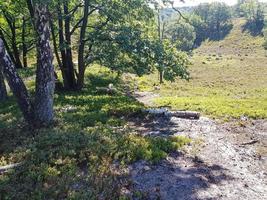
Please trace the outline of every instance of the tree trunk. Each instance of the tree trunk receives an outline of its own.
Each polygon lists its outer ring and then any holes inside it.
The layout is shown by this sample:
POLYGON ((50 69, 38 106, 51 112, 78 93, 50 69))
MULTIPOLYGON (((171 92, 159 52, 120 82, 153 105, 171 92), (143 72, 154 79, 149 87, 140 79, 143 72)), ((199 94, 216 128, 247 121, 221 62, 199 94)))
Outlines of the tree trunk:
POLYGON ((159 78, 160 84, 163 84, 164 83, 163 78, 163 73, 164 73, 161 69, 159 72, 159 78))
POLYGON ((49 18, 48 6, 40 3, 35 5, 35 28, 37 32, 37 63, 36 80, 36 84, 35 109, 35 122, 39 125, 48 124, 52 122, 54 117, 53 108, 53 99, 55 84, 55 79, 53 63, 53 56, 50 45, 49 40, 50 42, 49 18))
MULTIPOLYGON (((63 20, 64 18, 62 14, 62 8, 60 3, 59 2, 57 6, 58 16, 58 24, 59 30, 58 28, 59 40, 60 52, 61 54, 62 66, 61 70, 63 79, 64 87, 64 89, 69 90, 76 88, 76 80, 74 74, 74 70, 72 57, 71 46, 70 24, 69 17, 66 17, 64 21, 65 22, 65 30, 63 25, 64 26, 63 20), (64 35, 64 29, 65 33, 64 35), (68 47, 65 46, 68 45, 68 47)), ((64 14, 65 12, 67 16, 68 14, 68 9, 65 4, 68 4, 65 1, 64 6, 64 14)))
POLYGON ((26 34, 26 21, 25 17, 23 17, 22 30, 22 45, 23 61, 23 67, 26 68, 28 64, 27 63, 27 50, 28 52, 27 48, 26 39, 25 40, 26 34))
POLYGON ((85 39, 85 35, 88 22, 89 6, 89 0, 85 0, 84 11, 83 16, 83 20, 80 33, 79 45, 78 56, 78 67, 79 71, 78 78, 78 87, 81 88, 84 86, 84 78, 85 68, 84 55, 85 39))
POLYGON ((17 40, 16 24, 15 19, 11 17, 8 13, 4 12, 3 13, 5 18, 8 25, 10 29, 11 35, 11 45, 15 62, 16 69, 17 68, 23 68, 22 64, 20 60, 20 55, 19 50, 17 46, 17 43, 16 38, 17 40))
POLYGON ((71 41, 70 24, 70 18, 68 6, 69 6, 67 1, 66 3, 65 1, 64 6, 64 11, 65 21, 64 21, 65 26, 65 30, 66 48, 66 65, 67 71, 66 71, 68 79, 69 89, 73 89, 72 90, 76 89, 76 81, 74 68, 72 52, 71 47, 71 41))
MULTIPOLYGON (((160 42, 162 43, 163 36, 164 32, 164 30, 161 31, 161 15, 160 17, 161 13, 161 9, 158 9, 158 37, 160 42)), ((159 80, 160 84, 163 84, 163 77, 164 79, 163 75, 164 71, 163 69, 159 69, 159 80)), ((160 66, 161 68, 164 66, 160 66)))
POLYGON ((58 64, 59 68, 62 69, 62 63, 60 59, 59 53, 58 52, 58 48, 56 38, 55 32, 54 25, 51 19, 50 22, 51 32, 53 44, 54 49, 54 53, 58 64))
POLYGON ((63 27, 63 18, 61 9, 61 5, 59 2, 57 6, 58 20, 58 29, 59 39, 59 43, 62 65, 61 71, 63 79, 64 88, 67 89, 68 89, 69 85, 68 83, 68 79, 66 73, 67 69, 66 68, 66 59, 65 44, 64 34, 63 27))
POLYGON ((17 73, 14 65, 12 62, 10 57, 6 51, 4 46, 4 42, 0 39, 0 64, 3 68, 3 72, 13 93, 17 100, 19 106, 21 110, 26 121, 30 124, 32 123, 34 118, 34 114, 32 104, 26 88, 22 80, 17 73))
POLYGON ((6 86, 4 80, 4 79, 2 71, 1 66, 0 64, 0 102, 2 102, 6 100, 7 98, 7 93, 6 86))
POLYGON ((12 63, 15 63, 15 60, 11 51, 6 40, 4 35, 2 31, 0 29, 0 37, 3 41, 5 48, 10 57, 12 61, 12 63))

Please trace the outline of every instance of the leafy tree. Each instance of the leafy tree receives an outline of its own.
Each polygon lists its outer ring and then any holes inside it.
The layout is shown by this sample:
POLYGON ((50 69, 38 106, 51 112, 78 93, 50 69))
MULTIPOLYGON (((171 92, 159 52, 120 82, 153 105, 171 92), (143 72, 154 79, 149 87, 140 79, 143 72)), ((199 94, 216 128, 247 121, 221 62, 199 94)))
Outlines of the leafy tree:
POLYGON ((172 42, 176 44, 177 49, 179 49, 183 51, 188 51, 193 49, 195 44, 196 36, 195 27, 188 23, 183 20, 179 20, 175 19, 168 25, 167 30, 167 37, 171 39, 172 42))
POLYGON ((195 34, 196 35, 195 37, 194 46, 198 46, 202 43, 201 42, 205 40, 208 36, 209 35, 207 31, 208 29, 207 25, 201 17, 195 14, 191 15, 189 19, 190 21, 191 26, 195 27, 194 28, 195 34))
POLYGON ((240 8, 247 20, 247 22, 244 28, 245 29, 249 30, 251 33, 256 35, 262 33, 262 30, 264 26, 264 9, 262 5, 259 1, 255 0, 246 0, 241 4, 240 8))
POLYGON ((121 0, 111 0, 107 2, 102 0, 86 1, 65 1, 55 0, 50 7, 53 11, 55 20, 51 22, 54 50, 63 78, 64 88, 73 90, 80 89, 84 86, 84 75, 87 67, 96 62, 106 66, 121 73, 129 71, 140 75, 151 72, 153 67, 153 63, 151 59, 153 52, 150 48, 148 51, 148 46, 153 47, 152 42, 157 38, 151 29, 155 29, 154 22, 154 13, 149 4, 150 0, 131 0, 126 3, 121 0), (73 60, 74 50, 78 53, 78 60, 73 60))
POLYGON ((25 0, 20 0, 16 1, 12 0, 8 0, 6 1, 0 2, 0 36, 4 41, 6 45, 7 50, 12 60, 15 64, 17 68, 27 67, 28 63, 27 62, 27 55, 30 50, 34 47, 34 38, 31 24, 30 23, 30 17, 27 8, 25 0))
POLYGON ((213 2, 215 3, 207 4, 201 4, 196 8, 194 12, 196 15, 200 16, 203 21, 207 24, 207 28, 206 32, 208 33, 206 36, 211 39, 220 39, 226 35, 232 27, 231 20, 231 8, 224 3, 217 2, 213 2))
POLYGON ((170 41, 165 39, 166 40, 156 42, 155 45, 154 49, 156 50, 155 53, 153 60, 154 58, 155 65, 158 70, 162 70, 164 72, 163 75, 164 79, 170 81, 174 81, 176 77, 180 77, 187 80, 189 79, 189 74, 187 70, 187 66, 189 65, 189 61, 186 53, 179 51, 175 45, 171 44, 171 42, 170 41), (159 68, 163 67, 163 69, 159 68))

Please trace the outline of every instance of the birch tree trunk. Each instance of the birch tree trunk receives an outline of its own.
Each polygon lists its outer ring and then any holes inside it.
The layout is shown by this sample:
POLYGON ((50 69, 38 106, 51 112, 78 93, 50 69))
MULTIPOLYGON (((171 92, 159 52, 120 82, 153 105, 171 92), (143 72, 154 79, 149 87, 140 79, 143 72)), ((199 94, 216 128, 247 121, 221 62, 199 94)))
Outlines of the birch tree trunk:
POLYGON ((49 14, 47 5, 40 3, 35 5, 35 26, 37 33, 37 61, 36 82, 36 86, 35 107, 34 105, 35 113, 35 123, 38 125, 48 124, 52 122, 54 117, 53 108, 53 99, 55 84, 54 68, 52 63, 53 59, 53 55, 49 41, 50 41, 49 14))
POLYGON ((13 93, 17 100, 19 106, 22 112, 25 119, 29 124, 33 123, 34 115, 32 104, 26 88, 22 80, 19 76, 13 63, 10 57, 5 48, 4 43, 2 39, 0 39, 0 66, 2 66, 4 74, 13 93))

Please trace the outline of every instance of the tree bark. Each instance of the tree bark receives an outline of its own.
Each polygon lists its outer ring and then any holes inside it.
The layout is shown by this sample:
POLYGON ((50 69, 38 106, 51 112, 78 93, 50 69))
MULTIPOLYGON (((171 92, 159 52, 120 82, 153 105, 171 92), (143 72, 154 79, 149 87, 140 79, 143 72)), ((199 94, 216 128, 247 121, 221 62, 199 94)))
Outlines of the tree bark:
POLYGON ((85 69, 84 54, 85 42, 85 38, 86 30, 88 22, 89 6, 89 0, 85 0, 84 5, 85 3, 84 8, 83 19, 80 34, 79 44, 80 42, 78 53, 78 67, 79 71, 78 78, 78 87, 81 88, 84 86, 84 79, 85 69))
POLYGON ((54 116, 53 109, 53 98, 55 85, 55 81, 54 68, 52 63, 53 61, 53 56, 49 41, 50 41, 49 17, 48 6, 40 3, 35 5, 35 28, 37 32, 37 61, 36 82, 35 107, 35 121, 37 125, 43 125, 50 124, 53 120, 54 116))
POLYGON ((58 51, 58 46, 57 44, 55 30, 54 25, 51 19, 50 22, 51 32, 53 44, 54 49, 54 53, 58 64, 59 68, 62 69, 62 64, 58 51))
POLYGON ((69 89, 76 89, 76 81, 74 68, 72 52, 71 47, 71 39, 70 26, 70 22, 71 18, 70 18, 68 6, 68 2, 65 2, 63 8, 64 6, 64 19, 65 31, 66 49, 66 65, 67 71, 66 71, 68 79, 68 85, 69 89))
POLYGON ((0 64, 3 68, 3 72, 13 93, 17 100, 19 106, 21 110, 26 121, 30 124, 32 123, 34 118, 34 114, 32 104, 26 88, 22 80, 19 76, 13 63, 12 62, 10 57, 6 51, 3 40, 1 38, 0 41, 0 64))
POLYGON ((5 38, 4 34, 0 29, 0 37, 3 41, 5 48, 11 59, 14 64, 15 62, 15 60, 11 51, 5 38))
POLYGON ((28 64, 27 63, 27 53, 28 49, 27 51, 26 36, 26 20, 24 16, 23 16, 22 31, 22 46, 23 62, 23 67, 26 68, 28 64))
POLYGON ((7 98, 7 93, 6 86, 5 84, 3 75, 2 70, 0 65, 0 102, 2 102, 6 100, 7 98))

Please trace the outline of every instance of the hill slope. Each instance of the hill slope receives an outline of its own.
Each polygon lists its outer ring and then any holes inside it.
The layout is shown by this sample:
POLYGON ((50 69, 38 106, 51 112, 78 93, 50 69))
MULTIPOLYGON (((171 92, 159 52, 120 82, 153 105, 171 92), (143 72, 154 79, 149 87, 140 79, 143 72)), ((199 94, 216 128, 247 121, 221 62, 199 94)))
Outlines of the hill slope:
MULTIPOLYGON (((195 50, 192 59, 192 65, 190 69, 192 79, 188 82, 182 80, 178 80, 173 83, 165 83, 159 92, 161 96, 153 102, 159 106, 171 106, 172 108, 184 110, 197 110, 207 115, 223 118, 238 118, 244 115, 253 118, 267 118, 267 58, 264 50, 262 46, 263 42, 263 37, 259 36, 255 37, 251 36, 248 32, 244 32, 242 27, 245 23, 245 19, 235 19, 233 28, 223 41, 205 41, 199 48, 195 50)), ((140 89, 147 90, 151 89, 153 84, 158 83, 157 74, 139 79, 140 89), (143 87, 148 83, 151 87, 143 87)))

